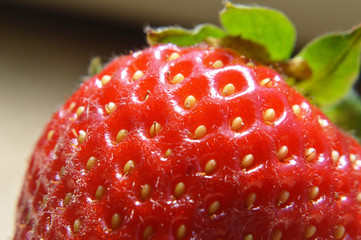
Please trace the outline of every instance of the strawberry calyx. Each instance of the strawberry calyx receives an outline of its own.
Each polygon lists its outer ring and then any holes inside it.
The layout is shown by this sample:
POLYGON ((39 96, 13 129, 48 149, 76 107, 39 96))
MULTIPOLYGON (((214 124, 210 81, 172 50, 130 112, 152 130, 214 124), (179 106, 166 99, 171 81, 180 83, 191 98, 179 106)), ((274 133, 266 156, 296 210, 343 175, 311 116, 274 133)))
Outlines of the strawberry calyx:
MULTIPOLYGON (((290 85, 295 87, 306 96, 312 96, 312 101, 327 113, 336 111, 353 111, 353 107, 344 109, 340 105, 355 106, 355 109, 361 108, 361 101, 357 100, 359 96, 348 97, 355 83, 360 72, 361 32, 361 24, 350 31, 326 35, 315 39, 308 44, 298 53, 293 53, 296 36, 296 31, 294 26, 284 14, 274 9, 256 6, 237 5, 226 1, 224 8, 220 13, 220 19, 221 27, 210 24, 199 25, 192 29, 186 29, 179 27, 146 28, 147 40, 150 46, 162 43, 171 43, 181 46, 191 46, 203 42, 216 47, 229 48, 254 61, 273 68, 282 74, 290 85)), ((353 129, 355 124, 347 124, 344 118, 340 119, 337 113, 328 115, 336 124, 340 123, 341 127, 347 130, 353 129)), ((361 125, 355 130, 361 134, 361 125)), ((361 120, 361 113, 354 119, 361 120)))

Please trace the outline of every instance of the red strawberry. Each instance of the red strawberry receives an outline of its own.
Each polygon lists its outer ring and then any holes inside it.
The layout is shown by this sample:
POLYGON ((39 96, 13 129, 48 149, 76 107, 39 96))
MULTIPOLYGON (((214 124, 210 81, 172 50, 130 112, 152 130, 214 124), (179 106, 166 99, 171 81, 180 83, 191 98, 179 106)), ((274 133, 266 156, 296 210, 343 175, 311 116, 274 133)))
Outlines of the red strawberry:
POLYGON ((192 47, 181 47, 171 44, 160 44, 113 60, 101 72, 84 82, 77 92, 54 115, 37 144, 28 169, 18 206, 15 239, 249 239, 358 239, 361 235, 361 148, 354 138, 339 130, 324 114, 286 83, 277 71, 249 59, 229 49, 200 44, 192 47))

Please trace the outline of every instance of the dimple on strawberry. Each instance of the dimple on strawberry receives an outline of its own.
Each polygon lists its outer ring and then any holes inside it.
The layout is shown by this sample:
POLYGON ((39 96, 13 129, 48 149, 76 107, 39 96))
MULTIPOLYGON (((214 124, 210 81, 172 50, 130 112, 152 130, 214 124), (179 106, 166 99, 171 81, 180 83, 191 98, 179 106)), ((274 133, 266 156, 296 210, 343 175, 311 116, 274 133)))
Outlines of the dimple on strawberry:
POLYGON ((88 78, 54 115, 46 127, 36 146, 27 170, 18 206, 14 239, 210 239, 236 240, 267 239, 360 239, 361 233, 361 148, 357 140, 344 130, 340 130, 333 122, 337 122, 344 126, 359 122, 360 102, 354 92, 349 92, 358 73, 361 41, 361 27, 345 33, 329 35, 316 39, 291 59, 295 37, 294 27, 282 13, 267 8, 236 5, 227 2, 220 16, 222 28, 210 24, 201 25, 192 30, 176 28, 147 29, 149 47, 114 59, 102 69, 95 63, 96 74, 88 78), (299 92, 306 93, 308 98, 303 97, 299 92))

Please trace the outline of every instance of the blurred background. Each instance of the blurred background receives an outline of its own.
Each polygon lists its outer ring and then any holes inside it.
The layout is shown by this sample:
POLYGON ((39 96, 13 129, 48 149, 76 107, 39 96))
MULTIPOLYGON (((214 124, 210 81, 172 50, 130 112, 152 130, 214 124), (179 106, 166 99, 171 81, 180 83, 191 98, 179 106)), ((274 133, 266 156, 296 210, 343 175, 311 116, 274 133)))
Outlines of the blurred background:
MULTIPOLYGON (((17 199, 28 160, 40 132, 52 114, 60 105, 80 84, 83 76, 87 76, 87 66, 93 56, 100 56, 105 62, 113 56, 128 53, 130 49, 139 49, 146 46, 143 30, 144 26, 179 25, 191 27, 198 23, 208 22, 218 24, 218 13, 222 6, 222 0, 150 0, 100 0, 0 0, 0 151, 1 155, 0 166, 0 239, 11 239, 13 232, 14 216, 17 199)), ((235 0, 232 2, 267 6, 282 10, 294 23, 298 32, 297 49, 316 36, 325 32, 347 30, 361 22, 361 0, 309 0, 295 1, 283 0, 245 1, 235 0)))

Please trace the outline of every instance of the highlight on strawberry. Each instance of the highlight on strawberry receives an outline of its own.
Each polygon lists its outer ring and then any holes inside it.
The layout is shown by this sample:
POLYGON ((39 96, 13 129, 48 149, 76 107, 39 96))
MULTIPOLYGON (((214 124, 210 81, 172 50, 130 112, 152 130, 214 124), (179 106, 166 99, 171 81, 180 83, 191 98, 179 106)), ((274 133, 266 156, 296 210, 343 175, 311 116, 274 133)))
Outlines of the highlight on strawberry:
POLYGON ((191 30, 173 27, 146 29, 149 47, 116 58, 103 66, 96 58, 90 66, 91 75, 52 117, 38 141, 29 163, 18 204, 14 239, 176 239, 233 240, 272 239, 359 239, 361 235, 361 147, 353 134, 361 136, 361 105, 358 95, 352 88, 359 73, 361 40, 361 27, 356 27, 349 32, 335 33, 317 38, 297 53, 293 52, 296 38, 295 28, 283 14, 273 9, 238 5, 227 2, 220 14, 221 27, 209 24, 200 25, 191 30))

